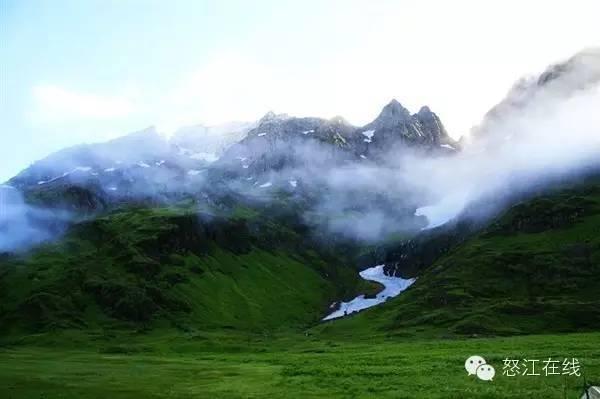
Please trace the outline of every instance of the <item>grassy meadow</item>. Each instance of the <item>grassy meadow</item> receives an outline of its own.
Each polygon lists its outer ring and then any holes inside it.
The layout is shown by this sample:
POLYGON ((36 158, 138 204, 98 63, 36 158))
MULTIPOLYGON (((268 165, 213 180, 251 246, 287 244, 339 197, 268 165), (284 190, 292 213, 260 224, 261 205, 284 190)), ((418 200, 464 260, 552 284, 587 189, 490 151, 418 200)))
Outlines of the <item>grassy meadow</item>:
POLYGON ((371 338, 348 340, 329 339, 319 334, 238 335, 213 332, 183 335, 140 334, 132 336, 85 336, 66 333, 25 337, 4 346, 0 351, 0 398, 16 398, 261 398, 578 398, 584 381, 583 377, 543 376, 529 376, 509 377, 502 375, 503 358, 520 359, 577 358, 582 364, 582 371, 590 381, 600 376, 600 334, 541 335, 504 338, 453 339, 371 338), (473 354, 481 355, 497 369, 494 381, 487 382, 468 375, 464 368, 464 359, 473 354))

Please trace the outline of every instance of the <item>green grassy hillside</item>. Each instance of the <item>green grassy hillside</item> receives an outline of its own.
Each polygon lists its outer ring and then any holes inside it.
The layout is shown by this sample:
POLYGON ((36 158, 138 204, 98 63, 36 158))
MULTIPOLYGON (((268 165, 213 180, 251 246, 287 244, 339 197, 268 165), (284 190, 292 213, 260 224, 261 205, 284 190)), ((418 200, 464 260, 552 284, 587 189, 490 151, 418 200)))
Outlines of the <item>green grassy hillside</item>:
POLYGON ((514 206, 482 232, 453 248, 423 271, 413 286, 400 296, 382 306, 336 323, 330 323, 320 328, 325 332, 338 333, 377 332, 394 334, 435 332, 444 335, 461 334, 513 334, 597 330, 600 326, 600 205, 600 185, 593 184, 561 191, 529 200, 514 206))
POLYGON ((225 217, 207 213, 197 214, 183 208, 138 208, 118 211, 91 221, 75 225, 63 239, 20 256, 5 256, 0 262, 0 330, 3 334, 64 328, 129 328, 140 329, 171 327, 186 330, 211 329, 271 330, 282 328, 299 328, 320 320, 331 301, 354 292, 360 283, 352 269, 338 260, 320 255, 318 250, 305 243, 299 234, 270 220, 263 220, 250 210, 237 210, 233 216, 225 217))

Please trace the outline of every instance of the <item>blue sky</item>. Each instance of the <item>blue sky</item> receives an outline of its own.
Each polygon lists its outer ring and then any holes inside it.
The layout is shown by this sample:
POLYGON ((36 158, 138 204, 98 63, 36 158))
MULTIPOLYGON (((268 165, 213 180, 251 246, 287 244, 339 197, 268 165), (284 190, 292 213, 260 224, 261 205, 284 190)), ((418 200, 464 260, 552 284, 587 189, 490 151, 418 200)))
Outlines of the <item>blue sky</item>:
POLYGON ((34 161, 60 148, 80 143, 101 141, 154 125, 167 134, 179 127, 196 123, 215 124, 231 120, 255 120, 269 110, 293 114, 331 117, 340 114, 355 124, 367 123, 390 98, 396 98, 414 112, 425 103, 441 116, 453 136, 464 134, 508 89, 519 76, 536 71, 586 46, 599 45, 600 29, 595 21, 600 9, 595 0, 555 1, 541 7, 537 1, 352 1, 130 1, 0 0, 0 119, 3 129, 0 138, 0 182, 10 177, 34 161))

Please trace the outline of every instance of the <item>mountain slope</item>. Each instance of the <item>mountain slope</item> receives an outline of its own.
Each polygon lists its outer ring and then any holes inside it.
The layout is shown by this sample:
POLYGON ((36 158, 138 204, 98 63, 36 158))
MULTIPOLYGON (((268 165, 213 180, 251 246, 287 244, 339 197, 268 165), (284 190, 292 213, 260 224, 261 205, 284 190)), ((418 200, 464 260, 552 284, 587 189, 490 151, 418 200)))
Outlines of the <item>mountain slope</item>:
POLYGON ((114 212, 91 221, 78 224, 57 244, 49 244, 23 255, 4 255, 0 260, 0 323, 3 334, 59 328, 153 328, 164 326, 198 330, 231 328, 256 331, 302 327, 320 319, 332 300, 355 290, 359 281, 351 268, 325 255, 292 230, 249 211, 241 210, 229 217, 207 212, 200 213, 182 208, 134 208, 114 212))
MULTIPOLYGON (((442 251, 442 255, 420 273, 415 284, 398 297, 380 307, 323 327, 324 331, 342 333, 365 331, 378 331, 382 333, 405 333, 419 331, 433 331, 437 334, 516 334, 594 330, 600 327, 600 299, 597 294, 600 281, 600 183, 596 180, 576 188, 566 189, 525 201, 514 206, 481 232, 442 251)), ((424 245, 423 250, 432 250, 424 245)))

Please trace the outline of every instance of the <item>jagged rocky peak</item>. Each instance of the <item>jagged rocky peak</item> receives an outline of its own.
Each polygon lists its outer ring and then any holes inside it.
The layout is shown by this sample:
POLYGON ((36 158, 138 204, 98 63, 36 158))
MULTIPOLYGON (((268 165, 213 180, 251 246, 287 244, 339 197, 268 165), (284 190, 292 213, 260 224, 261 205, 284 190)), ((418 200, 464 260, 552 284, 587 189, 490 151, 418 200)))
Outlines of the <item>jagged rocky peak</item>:
POLYGON ((269 111, 260 119, 258 124, 260 127, 260 125, 265 123, 269 123, 286 120, 290 118, 291 117, 287 114, 283 113, 281 114, 277 114, 273 111, 269 111))
POLYGON ((418 113, 414 115, 421 124, 425 131, 439 138, 440 142, 445 143, 449 142, 449 136, 447 132, 438 115, 431 111, 428 106, 422 106, 418 113))
POLYGON ((445 144, 451 144, 453 141, 448 135, 439 117, 426 106, 422 107, 418 113, 411 115, 409 111, 394 99, 384 107, 378 117, 372 122, 360 129, 361 133, 366 136, 363 141, 369 144, 371 147, 376 146, 383 150, 387 149, 392 145, 400 143, 415 145, 422 145, 426 147, 435 147, 445 144))
POLYGON ((344 117, 337 115, 330 119, 328 122, 333 125, 343 125, 350 126, 350 124, 344 117))
POLYGON ((378 117, 374 120, 385 124, 390 123, 396 123, 410 118, 410 112, 404 107, 396 99, 392 99, 382 110, 378 117))
POLYGON ((436 117, 438 116, 434 113, 433 113, 429 107, 425 105, 421 107, 417 114, 418 115, 422 117, 429 117, 433 116, 436 117))
POLYGON ((552 83, 561 79, 569 81, 567 83, 577 89, 582 89, 600 80, 600 48, 589 48, 579 52, 569 59, 567 61, 550 66, 541 74, 537 80, 537 86, 543 86, 552 83))

